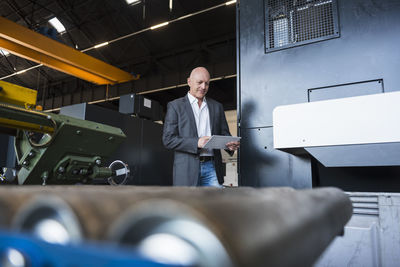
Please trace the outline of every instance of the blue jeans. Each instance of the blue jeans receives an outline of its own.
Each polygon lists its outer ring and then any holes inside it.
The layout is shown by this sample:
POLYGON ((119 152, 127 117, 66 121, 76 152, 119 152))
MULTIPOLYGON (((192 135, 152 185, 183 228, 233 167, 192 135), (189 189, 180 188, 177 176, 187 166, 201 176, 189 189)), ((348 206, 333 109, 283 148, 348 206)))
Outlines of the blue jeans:
POLYGON ((215 170, 214 163, 215 162, 211 160, 203 162, 200 162, 200 170, 197 187, 198 186, 215 187, 223 187, 219 184, 218 179, 215 170))

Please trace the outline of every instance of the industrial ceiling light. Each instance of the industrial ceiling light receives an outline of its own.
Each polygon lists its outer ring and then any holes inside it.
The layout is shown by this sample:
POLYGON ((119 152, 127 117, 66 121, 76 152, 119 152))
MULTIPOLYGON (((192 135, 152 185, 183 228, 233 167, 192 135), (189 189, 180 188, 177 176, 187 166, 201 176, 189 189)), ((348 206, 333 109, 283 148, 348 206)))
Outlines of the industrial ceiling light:
POLYGON ((0 55, 6 56, 10 54, 7 50, 0 49, 0 55))
POLYGON ((170 13, 172 11, 173 7, 173 0, 169 0, 169 7, 170 13))
POLYGON ((132 5, 140 3, 141 0, 126 0, 126 1, 128 5, 132 5))
MULTIPOLYGON (((168 22, 166 22, 147 28, 122 36, 101 44, 84 49, 80 50, 80 52, 86 52, 99 47, 104 46, 110 43, 125 39, 147 31, 149 30, 153 30, 160 27, 165 26, 171 23, 185 19, 189 18, 190 17, 210 11, 218 8, 236 3, 236 0, 232 0, 234 1, 230 1, 223 3, 219 4, 210 8, 209 8, 192 13, 183 16, 172 20, 168 22)), ((0 76, 0 80, 3 80, 7 78, 12 77, 18 73, 12 73, 12 74, 1 77, 0 76)), ((130 3, 134 4, 135 3, 139 3, 142 1, 140 0, 126 0, 128 4, 130 3)), ((34 66, 27 69, 26 70, 26 71, 38 68, 42 66, 43 66, 43 64, 39 64, 34 66)), ((77 45, 75 49, 78 49, 77 45)), ((143 8, 145 7, 144 5, 143 8)))
POLYGON ((94 48, 97 48, 105 46, 109 44, 109 42, 105 42, 94 46, 94 48))
POLYGON ((56 29, 58 33, 62 33, 66 31, 66 29, 62 23, 61 23, 57 17, 53 17, 55 18, 50 19, 48 22, 56 29))
POLYGON ((17 72, 15 73, 17 74, 21 74, 27 72, 27 69, 23 69, 25 70, 21 70, 17 72))
POLYGON ((151 27, 149 28, 152 30, 162 27, 166 26, 170 23, 168 22, 164 22, 159 24, 158 24, 151 27))

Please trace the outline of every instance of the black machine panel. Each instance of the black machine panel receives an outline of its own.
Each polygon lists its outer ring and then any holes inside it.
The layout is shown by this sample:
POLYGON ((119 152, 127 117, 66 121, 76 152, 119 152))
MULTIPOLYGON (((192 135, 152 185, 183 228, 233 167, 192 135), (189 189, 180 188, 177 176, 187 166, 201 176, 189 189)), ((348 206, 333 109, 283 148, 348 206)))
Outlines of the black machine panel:
POLYGON ((331 168, 327 168, 315 160, 313 160, 313 170, 314 174, 313 179, 314 186, 335 186, 347 191, 379 192, 400 192, 400 166, 387 166, 365 167, 351 167, 341 168, 335 167, 331 168))
POLYGON ((0 167, 15 168, 16 158, 14 146, 14 137, 12 136, 7 135, 3 134, 0 134, 0 149, 1 147, 0 156, 0 167))
POLYGON ((380 79, 376 80, 356 83, 337 85, 333 86, 328 86, 320 88, 316 88, 308 89, 308 100, 309 102, 341 98, 373 94, 383 93, 384 91, 383 81, 380 79))
POLYGON ((110 158, 108 164, 117 159, 123 161, 129 165, 133 174, 133 179, 128 184, 141 185, 172 185, 173 152, 167 150, 163 147, 162 138, 163 125, 144 119, 120 113, 119 112, 96 106, 84 103, 61 108, 61 114, 77 117, 83 119, 102 123, 116 127, 121 128, 127 137, 126 140, 110 158))
MULTIPOLYGON (((400 51, 398 47, 400 40, 400 0, 339 0, 335 1, 325 0, 243 0, 239 3, 237 32, 238 40, 238 63, 239 135, 245 136, 259 128, 273 128, 272 113, 276 106, 360 95, 396 91, 400 90, 400 76, 398 72, 400 65, 400 51)), ((254 150, 262 150, 266 143, 273 143, 273 134, 252 140, 244 137, 241 142, 240 161, 240 180, 242 184, 253 186, 274 186, 283 180, 290 181, 286 176, 291 163, 288 159, 283 165, 282 155, 271 150, 264 153, 268 155, 268 162, 254 150), (257 170, 249 170, 254 167, 254 162, 258 163, 257 170), (271 173, 276 174, 275 178, 271 178, 271 173)), ((323 177, 332 177, 334 173, 344 173, 327 168, 323 171, 309 160, 308 167, 313 172, 295 172, 289 175, 295 182, 291 185, 295 187, 301 186, 309 187, 311 177, 318 177, 320 184, 334 185, 333 180, 323 177)), ((369 172, 363 171, 348 172, 353 178, 348 180, 353 189, 363 190, 362 176, 369 172)), ((395 168, 384 175, 394 177, 400 175, 395 168)), ((390 184, 391 179, 385 179, 390 184)))
POLYGON ((134 114, 139 117, 149 119, 153 121, 163 120, 163 110, 159 103, 156 101, 146 98, 142 95, 134 94, 128 94, 120 96, 119 105, 119 112, 125 114, 134 114))
POLYGON ((310 161, 308 157, 299 157, 280 151, 274 149, 272 139, 272 127, 265 128, 243 129, 241 132, 241 144, 245 143, 245 146, 241 145, 241 155, 246 155, 245 157, 241 156, 240 161, 240 176, 247 179, 240 179, 240 186, 254 186, 258 187, 273 186, 290 186, 296 188, 308 188, 312 186, 310 161))
POLYGON ((400 55, 398 47, 400 36, 396 33, 400 32, 400 1, 392 0, 373 1, 369 0, 355 0, 337 1, 340 33, 340 37, 281 50, 270 53, 265 53, 264 10, 264 1, 260 0, 240 1, 239 21, 237 29, 239 33, 239 80, 240 107, 251 105, 251 114, 241 111, 241 127, 246 128, 272 126, 272 111, 276 106, 281 105, 307 102, 308 89, 382 79, 385 85, 385 92, 396 91, 400 89, 400 76, 398 72, 400 61, 400 55))

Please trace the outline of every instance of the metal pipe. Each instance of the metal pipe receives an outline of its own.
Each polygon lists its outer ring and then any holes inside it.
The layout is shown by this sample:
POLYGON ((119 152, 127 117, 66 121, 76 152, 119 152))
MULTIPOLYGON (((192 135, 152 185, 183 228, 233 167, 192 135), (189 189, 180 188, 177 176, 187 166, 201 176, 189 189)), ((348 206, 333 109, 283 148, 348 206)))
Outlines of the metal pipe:
MULTIPOLYGON (((63 221, 69 221, 76 225, 80 230, 72 230, 75 232, 80 232, 81 237, 73 240, 79 240, 83 238, 97 240, 106 238, 107 229, 120 214, 134 204, 145 199, 151 198, 159 192, 166 192, 171 191, 165 187, 156 187, 106 186, 74 185, 76 186, 38 186, 14 187, 14 191, 19 192, 18 188, 35 196, 21 208, 19 212, 14 216, 13 227, 19 230, 30 231, 34 231, 42 221, 49 220, 57 220, 59 224, 64 225, 63 221), (64 217, 68 217, 68 219, 53 219, 64 217)), ((64 227, 67 232, 70 230, 64 227)))
POLYGON ((56 211, 67 205, 76 218, 83 237, 90 239, 110 239, 125 245, 135 246, 147 256, 170 263, 189 264, 201 266, 311 266, 336 235, 340 234, 353 213, 350 199, 340 189, 326 188, 310 190, 296 190, 289 188, 267 188, 263 189, 245 188, 229 188, 223 189, 183 187, 97 186, 47 186, 45 187, 29 187, 30 192, 40 193, 42 200, 35 200, 30 209, 24 208, 15 217, 15 226, 20 228, 33 218, 41 217, 28 230, 40 232, 40 226, 53 224, 54 232, 68 230, 55 212, 48 212, 49 208, 54 207, 56 211), (55 197, 62 199, 62 204, 55 205, 55 197))
MULTIPOLYGON (((11 187, 13 192, 9 197, 20 194, 19 192, 36 196, 36 198, 30 200, 20 212, 14 217, 14 227, 18 229, 22 229, 26 220, 31 220, 31 216, 37 217, 43 210, 45 214, 38 217, 45 219, 47 215, 54 216, 46 210, 52 210, 56 211, 58 207, 62 208, 68 206, 71 211, 76 217, 81 229, 84 238, 96 240, 106 239, 108 226, 113 224, 115 219, 134 205, 143 201, 151 199, 161 199, 165 200, 172 199, 179 201, 185 202, 185 199, 194 198, 198 201, 202 201, 205 195, 212 195, 216 196, 236 190, 227 190, 227 191, 210 188, 171 187, 145 186, 94 186, 86 185, 64 186, 51 186, 37 186, 11 187), (42 199, 48 199, 46 202, 42 199), (54 204, 55 200, 58 204, 54 204)), ((247 191, 242 187, 241 192, 247 191)), ((27 230, 33 230, 29 226, 27 230)))
POLYGON ((29 232, 43 240, 51 243, 62 244, 79 243, 83 238, 83 233, 79 221, 74 212, 67 203, 66 203, 60 198, 54 195, 41 194, 41 195, 35 197, 20 209, 13 220, 13 227, 24 232, 29 232))
POLYGON ((29 200, 32 196, 29 192, 17 190, 16 191, 16 187, 12 186, 1 186, 0 189, 0 227, 5 228, 9 227, 15 214, 24 203, 29 200))
POLYGON ((157 238, 163 236, 177 238, 188 245, 176 254, 170 251, 168 260, 174 263, 180 263, 183 251, 191 249, 196 252, 189 262, 201 266, 311 266, 336 235, 342 232, 344 226, 351 217, 352 209, 350 200, 342 191, 332 188, 298 191, 287 188, 258 189, 244 188, 239 188, 231 190, 206 190, 198 189, 190 194, 185 190, 172 193, 166 199, 143 201, 120 217, 110 229, 110 238, 122 243, 137 246, 150 257, 158 258, 160 253, 158 248, 168 246, 167 238, 157 238), (148 249, 148 243, 152 244, 153 249, 148 249), (211 247, 216 248, 213 252, 207 249, 211 247), (227 261, 227 254, 232 262, 227 261), (203 232, 195 229, 206 229, 203 232))

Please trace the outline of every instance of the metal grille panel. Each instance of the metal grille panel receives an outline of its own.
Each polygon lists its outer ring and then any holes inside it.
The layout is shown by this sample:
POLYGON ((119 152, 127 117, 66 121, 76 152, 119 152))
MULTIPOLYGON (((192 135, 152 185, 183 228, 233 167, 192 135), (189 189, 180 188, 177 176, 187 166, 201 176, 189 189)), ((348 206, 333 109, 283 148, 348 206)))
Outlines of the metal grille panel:
POLYGON ((291 47, 324 40, 332 38, 339 37, 338 21, 336 0, 265 0, 265 8, 266 14, 265 18, 266 48, 266 52, 270 52, 291 47))

